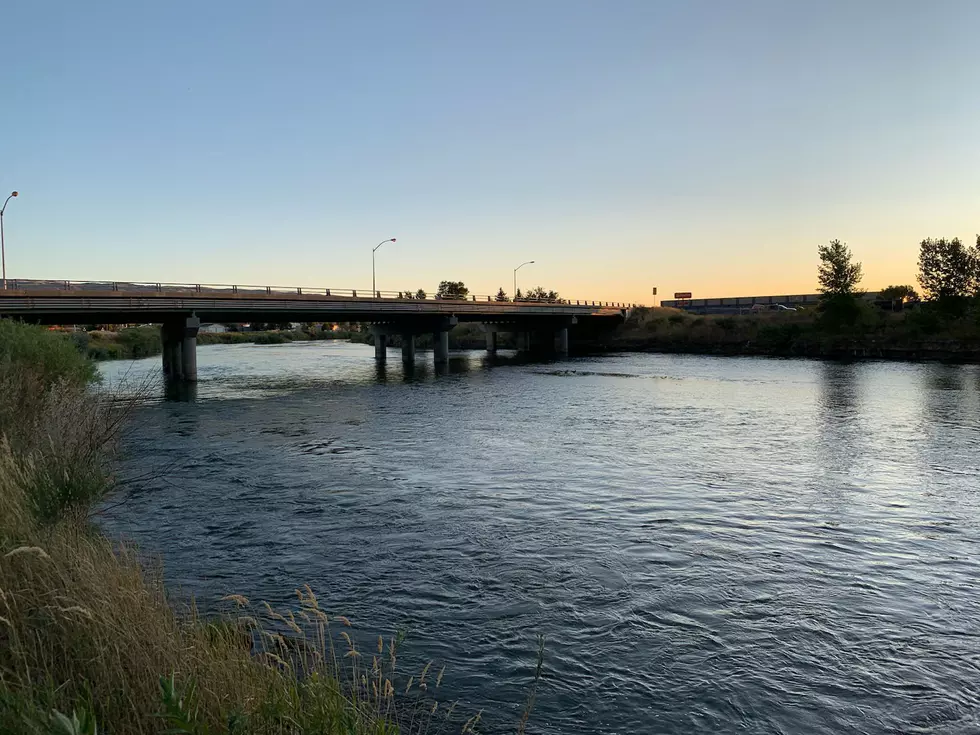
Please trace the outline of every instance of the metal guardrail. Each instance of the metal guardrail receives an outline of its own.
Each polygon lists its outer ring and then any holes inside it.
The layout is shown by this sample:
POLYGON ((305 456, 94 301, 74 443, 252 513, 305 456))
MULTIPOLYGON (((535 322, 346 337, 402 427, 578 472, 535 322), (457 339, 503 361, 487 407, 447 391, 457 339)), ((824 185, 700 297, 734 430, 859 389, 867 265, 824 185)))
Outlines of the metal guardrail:
POLYGON ((500 305, 507 304, 552 304, 557 305, 614 308, 635 308, 637 304, 576 299, 523 298, 517 301, 498 302, 493 295, 472 295, 464 299, 441 299, 434 295, 419 299, 415 294, 404 292, 322 288, 244 285, 134 282, 19 279, 5 279, 4 290, 0 290, 0 297, 4 297, 4 291, 33 291, 110 292, 157 294, 161 296, 178 294, 197 295, 290 295, 331 297, 370 300, 421 301, 488 302, 500 305))

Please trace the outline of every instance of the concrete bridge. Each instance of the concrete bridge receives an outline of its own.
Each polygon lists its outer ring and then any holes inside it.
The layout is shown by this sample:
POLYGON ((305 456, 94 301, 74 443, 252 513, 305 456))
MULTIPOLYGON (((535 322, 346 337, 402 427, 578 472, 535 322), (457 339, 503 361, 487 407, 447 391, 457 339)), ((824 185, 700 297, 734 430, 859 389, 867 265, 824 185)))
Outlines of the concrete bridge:
POLYGON ((497 332, 516 333, 519 349, 528 350, 535 344, 546 350, 566 355, 569 347, 569 329, 609 330, 627 316, 632 304, 579 300, 498 302, 489 296, 471 296, 466 299, 415 298, 410 293, 322 289, 291 287, 115 282, 8 280, 0 293, 0 315, 43 324, 160 323, 163 346, 163 368, 166 376, 176 380, 197 381, 196 341, 201 322, 252 322, 321 321, 370 323, 375 337, 375 357, 380 363, 386 359, 387 336, 401 335, 404 361, 415 360, 415 336, 427 333, 433 334, 435 362, 448 362, 448 331, 459 322, 480 322, 486 334, 488 351, 496 352, 497 332))

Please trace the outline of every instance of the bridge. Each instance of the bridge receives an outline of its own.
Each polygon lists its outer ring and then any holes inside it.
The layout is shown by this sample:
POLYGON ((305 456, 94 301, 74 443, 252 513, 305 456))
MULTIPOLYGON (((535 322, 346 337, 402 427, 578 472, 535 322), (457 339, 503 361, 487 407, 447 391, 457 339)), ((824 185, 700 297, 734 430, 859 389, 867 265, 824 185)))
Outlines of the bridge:
POLYGON ((488 353, 496 352, 498 332, 515 333, 520 351, 536 347, 561 354, 569 353, 569 328, 594 331, 613 327, 627 316, 633 304, 568 299, 497 302, 493 297, 472 295, 464 299, 419 298, 404 292, 341 290, 325 288, 95 281, 7 280, 0 292, 0 315, 41 324, 160 323, 163 346, 163 370, 168 379, 197 381, 197 334, 202 322, 298 321, 369 322, 375 343, 375 358, 380 362, 386 361, 388 336, 398 334, 402 339, 402 357, 407 362, 415 362, 415 336, 427 333, 433 334, 435 362, 444 364, 449 359, 448 331, 459 322, 478 322, 486 333, 488 353))

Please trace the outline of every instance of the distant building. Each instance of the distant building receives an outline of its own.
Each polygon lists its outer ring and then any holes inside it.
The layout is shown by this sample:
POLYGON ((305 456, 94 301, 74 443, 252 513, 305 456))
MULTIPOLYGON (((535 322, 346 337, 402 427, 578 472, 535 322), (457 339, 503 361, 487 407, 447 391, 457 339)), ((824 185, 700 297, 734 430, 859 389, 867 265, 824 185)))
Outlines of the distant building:
POLYGON ((213 323, 209 324, 202 324, 199 331, 207 333, 223 333, 229 331, 226 325, 220 324, 213 323))
MULTIPOLYGON (((822 294, 803 294, 799 295, 765 296, 663 300, 659 303, 663 307, 680 309, 693 313, 705 315, 710 314, 741 314, 768 310, 797 309, 817 306, 822 294)), ((877 298, 877 292, 868 292, 860 295, 865 300, 873 304, 877 298)))

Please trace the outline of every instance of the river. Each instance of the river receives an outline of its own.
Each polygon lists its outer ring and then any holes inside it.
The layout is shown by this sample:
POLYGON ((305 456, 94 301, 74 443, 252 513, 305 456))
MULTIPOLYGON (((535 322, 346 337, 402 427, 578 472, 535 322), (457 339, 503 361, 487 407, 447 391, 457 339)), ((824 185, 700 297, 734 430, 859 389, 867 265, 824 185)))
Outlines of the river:
MULTIPOLYGON (((405 657, 414 664, 431 658, 447 667, 439 697, 483 713, 484 732, 514 731, 532 674, 537 632, 546 637, 545 668, 529 733, 977 733, 980 727, 980 367, 933 364, 861 363, 635 354, 524 364, 505 358, 491 364, 478 352, 455 354, 448 374, 436 374, 425 352, 407 376, 394 349, 387 368, 375 368, 372 348, 337 341, 270 346, 234 345, 199 348, 200 381, 195 401, 149 401, 136 412, 119 473, 141 481, 102 513, 103 528, 163 557, 168 583, 210 605, 228 592, 288 604, 295 587, 309 582, 327 610, 348 615, 357 629, 377 634, 406 629, 405 657)), ((110 386, 159 372, 159 358, 102 365, 110 386)))

